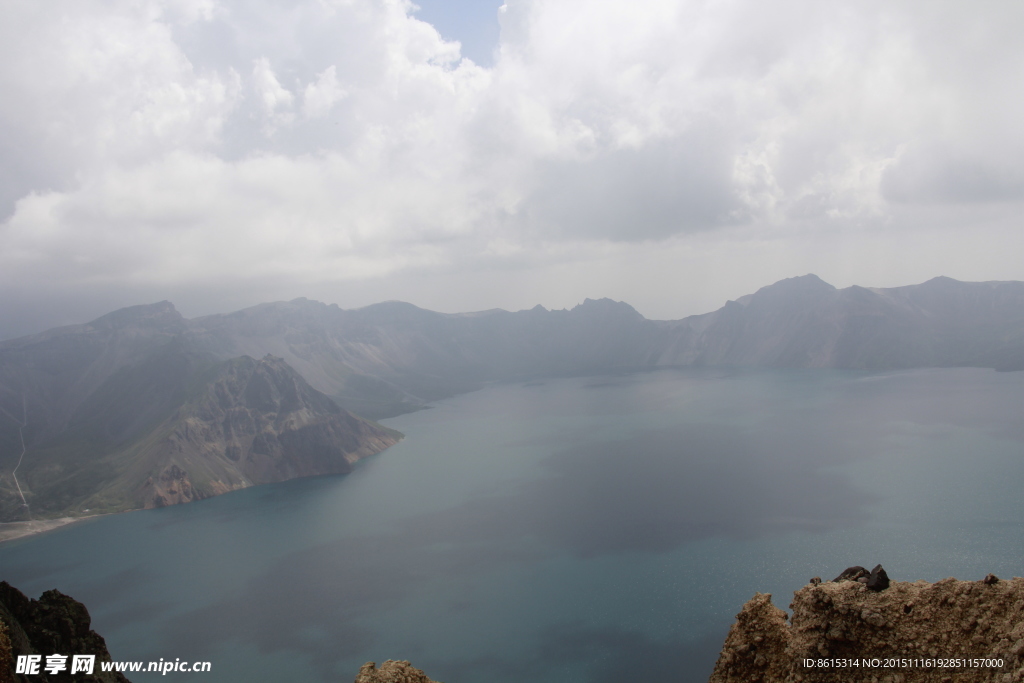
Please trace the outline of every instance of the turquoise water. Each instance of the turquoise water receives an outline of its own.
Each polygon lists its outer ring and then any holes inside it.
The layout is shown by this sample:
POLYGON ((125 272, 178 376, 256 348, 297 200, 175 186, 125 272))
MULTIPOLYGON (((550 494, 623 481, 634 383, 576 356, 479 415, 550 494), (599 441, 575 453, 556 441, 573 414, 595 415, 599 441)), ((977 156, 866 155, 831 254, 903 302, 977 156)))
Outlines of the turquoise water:
POLYGON ((434 408, 386 421, 408 436, 402 443, 361 463, 352 475, 301 480, 246 490, 187 505, 99 518, 50 533, 0 545, 0 576, 33 597, 54 587, 86 603, 115 660, 211 660, 212 674, 133 675, 133 680, 350 681, 364 660, 407 659, 445 683, 620 683, 625 680, 705 681, 733 616, 755 591, 772 592, 779 607, 814 574, 830 579, 847 566, 883 564, 893 579, 980 578, 990 571, 1005 577, 1023 574, 1024 374, 957 368, 876 375, 825 371, 671 371, 496 386, 438 403, 434 408))

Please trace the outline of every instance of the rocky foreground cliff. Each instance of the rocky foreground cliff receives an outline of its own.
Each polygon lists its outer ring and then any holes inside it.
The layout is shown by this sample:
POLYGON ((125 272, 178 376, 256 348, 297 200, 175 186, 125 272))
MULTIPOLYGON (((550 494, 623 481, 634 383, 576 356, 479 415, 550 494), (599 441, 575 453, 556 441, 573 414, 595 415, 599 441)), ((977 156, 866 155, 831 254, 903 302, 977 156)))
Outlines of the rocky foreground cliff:
POLYGON ((857 681, 876 683, 939 683, 978 682, 1007 683, 1024 681, 1024 579, 1000 580, 991 575, 980 581, 960 581, 950 578, 935 582, 887 582, 873 591, 864 580, 844 578, 822 583, 818 579, 794 593, 791 617, 771 603, 771 594, 756 594, 736 616, 709 683, 835 683, 857 681))
POLYGON ((83 604, 56 590, 45 591, 38 600, 30 599, 5 581, 0 583, 0 683, 32 683, 74 681, 84 683, 129 683, 127 678, 119 672, 102 672, 100 662, 111 662, 104 638, 91 629, 91 617, 83 604), (51 674, 42 669, 38 675, 25 676, 15 673, 14 663, 19 655, 40 655, 44 657, 55 653, 87 655, 91 654, 97 656, 93 674, 77 673, 73 676, 66 671, 51 674))

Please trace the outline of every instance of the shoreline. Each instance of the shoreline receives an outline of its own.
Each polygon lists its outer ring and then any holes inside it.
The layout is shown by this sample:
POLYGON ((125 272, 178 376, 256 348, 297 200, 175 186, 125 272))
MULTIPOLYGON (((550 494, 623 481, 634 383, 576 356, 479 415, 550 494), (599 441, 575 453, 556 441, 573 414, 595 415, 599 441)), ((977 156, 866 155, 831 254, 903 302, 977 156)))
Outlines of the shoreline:
MULTIPOLYGON (((17 539, 48 532, 74 523, 103 516, 154 508, 134 508, 132 509, 90 514, 73 517, 67 516, 48 519, 7 522, 0 522, 0 544, 17 539)), ((398 435, 393 443, 378 451, 359 456, 353 461, 349 463, 349 471, 308 475, 300 477, 292 477, 279 481, 262 483, 255 486, 263 486, 281 483, 303 478, 341 475, 345 476, 351 473, 353 467, 363 460, 367 458, 384 452, 404 439, 404 435, 389 427, 380 424, 383 429, 398 435)), ((187 504, 249 488, 250 484, 224 491, 205 498, 178 502, 172 505, 187 504)))
POLYGON ((0 543, 46 532, 77 522, 101 516, 103 514, 95 514, 76 517, 64 517, 51 519, 10 522, 0 523, 0 543))

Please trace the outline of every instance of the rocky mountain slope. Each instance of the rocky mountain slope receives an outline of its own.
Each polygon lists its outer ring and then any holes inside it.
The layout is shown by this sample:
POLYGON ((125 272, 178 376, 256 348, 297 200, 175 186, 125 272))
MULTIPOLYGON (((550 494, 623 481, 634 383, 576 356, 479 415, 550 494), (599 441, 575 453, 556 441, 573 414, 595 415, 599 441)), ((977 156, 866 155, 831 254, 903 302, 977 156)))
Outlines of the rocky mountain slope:
POLYGON ((965 283, 941 276, 919 285, 884 289, 857 287, 838 289, 811 275, 781 281, 730 303, 713 313, 687 318, 672 325, 673 347, 659 356, 658 363, 710 365, 884 369, 963 366, 1024 370, 1024 282, 965 283))
MULTIPOLYGON (((0 450, 14 449, 19 442, 19 429, 29 445, 64 431, 77 410, 115 373, 147 361, 186 330, 187 323, 168 301, 156 304, 132 307, 113 312, 87 324, 58 328, 28 337, 0 342, 0 450)), ((149 401, 165 400, 166 386, 152 392, 149 401)), ((188 369, 180 368, 168 373, 172 381, 188 369)))
POLYGON ((218 364, 211 380, 140 442, 135 442, 107 459, 123 472, 113 481, 81 504, 92 507, 155 507, 201 499, 235 489, 306 476, 347 473, 358 459, 384 450, 398 441, 400 434, 371 423, 339 408, 330 398, 312 388, 281 359, 267 356, 258 361, 245 356, 218 364))
MULTIPOLYGON (((258 361, 245 356, 220 362, 206 355, 189 352, 176 337, 142 360, 110 372, 66 418, 44 412, 48 405, 38 394, 26 391, 43 427, 27 435, 25 453, 7 452, 0 487, 0 510, 6 522, 32 516, 96 513, 161 506, 200 499, 235 489, 297 477, 349 472, 354 461, 395 444, 401 435, 349 413, 311 386, 282 360, 269 355, 258 361)), ((94 366, 81 373, 92 379, 94 366)))
POLYGON ((5 582, 0 582, 0 683, 11 683, 79 681, 85 683, 128 683, 128 679, 120 672, 101 672, 100 662, 111 662, 111 657, 103 637, 91 630, 91 618, 85 606, 56 590, 47 591, 37 600, 32 600, 5 582), (93 674, 76 673, 73 677, 68 671, 49 674, 42 670, 38 675, 21 675, 15 673, 14 663, 19 655, 40 655, 45 656, 57 653, 69 656, 73 654, 96 656, 93 674))
POLYGON ((709 683, 769 682, 786 683, 835 683, 887 681, 905 683, 1007 682, 1024 680, 1024 578, 1001 581, 991 575, 982 581, 894 582, 877 591, 856 580, 815 581, 795 592, 790 617, 772 604, 770 594, 756 594, 742 609, 729 633, 709 683))

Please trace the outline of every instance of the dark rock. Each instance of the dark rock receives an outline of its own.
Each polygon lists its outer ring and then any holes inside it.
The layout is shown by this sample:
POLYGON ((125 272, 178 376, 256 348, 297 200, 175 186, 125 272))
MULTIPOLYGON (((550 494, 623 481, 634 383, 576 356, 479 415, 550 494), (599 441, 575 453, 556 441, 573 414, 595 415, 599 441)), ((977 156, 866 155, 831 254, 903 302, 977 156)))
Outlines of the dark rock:
POLYGON ((868 570, 861 566, 851 566, 845 570, 838 576, 832 582, 849 581, 855 581, 863 577, 869 576, 868 570))
POLYGON ((129 683, 127 679, 119 672, 102 672, 100 663, 112 661, 104 639, 90 628, 91 618, 85 606, 56 590, 47 591, 37 600, 31 600, 4 581, 0 583, 0 619, 6 627, 9 653, 0 652, 0 660, 16 661, 19 655, 39 654, 44 656, 52 654, 96 654, 94 672, 90 675, 79 674, 73 677, 66 671, 55 674, 42 673, 28 677, 16 675, 10 680, 54 683, 74 680, 86 683, 129 683))
POLYGON ((823 582, 821 578, 816 576, 811 579, 810 582, 813 585, 819 585, 823 582))
POLYGON ((877 592, 887 589, 891 583, 885 571, 879 563, 871 571, 866 583, 869 589, 877 592))
POLYGON ((999 578, 993 574, 989 573, 985 577, 982 582, 986 585, 992 585, 999 582, 999 578))

